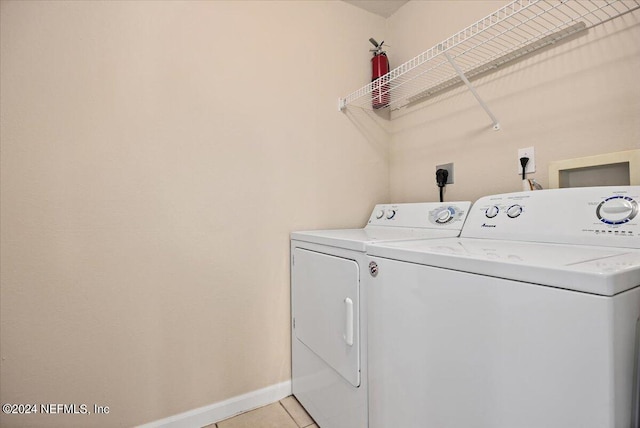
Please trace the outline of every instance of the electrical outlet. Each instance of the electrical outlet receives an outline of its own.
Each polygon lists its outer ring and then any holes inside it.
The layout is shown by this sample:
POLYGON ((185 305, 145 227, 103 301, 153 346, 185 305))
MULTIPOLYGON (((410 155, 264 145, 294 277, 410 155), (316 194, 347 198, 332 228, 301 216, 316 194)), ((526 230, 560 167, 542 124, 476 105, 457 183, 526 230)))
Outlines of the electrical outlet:
POLYGON ((436 171, 439 169, 444 169, 448 171, 448 175, 446 184, 453 184, 454 182, 454 164, 452 163, 447 163, 449 164, 437 165, 436 167, 436 171))
POLYGON ((536 171, 535 164, 535 154, 534 147, 527 147, 529 148, 518 149, 517 168, 517 173, 522 175, 522 167, 520 162, 520 158, 528 156, 529 160, 526 166, 525 171, 527 174, 532 173, 536 171))

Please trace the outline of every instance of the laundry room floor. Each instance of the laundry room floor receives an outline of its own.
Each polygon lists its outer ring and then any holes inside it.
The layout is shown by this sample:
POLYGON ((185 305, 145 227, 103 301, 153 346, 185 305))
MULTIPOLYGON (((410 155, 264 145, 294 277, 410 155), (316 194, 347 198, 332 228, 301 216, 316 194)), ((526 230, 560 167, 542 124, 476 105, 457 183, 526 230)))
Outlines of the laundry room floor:
POLYGON ((279 401, 259 408, 207 426, 202 428, 319 428, 307 413, 294 396, 289 396, 279 401))

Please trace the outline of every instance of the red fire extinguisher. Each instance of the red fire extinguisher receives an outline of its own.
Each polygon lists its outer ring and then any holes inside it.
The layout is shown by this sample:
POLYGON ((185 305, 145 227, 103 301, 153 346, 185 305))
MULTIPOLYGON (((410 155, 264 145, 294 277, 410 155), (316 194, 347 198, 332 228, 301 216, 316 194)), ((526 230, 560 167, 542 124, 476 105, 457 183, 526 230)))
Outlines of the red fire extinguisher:
POLYGON ((372 97, 372 107, 375 109, 383 108, 388 106, 390 100, 389 95, 389 90, 388 77, 380 78, 389 72, 389 63, 387 55, 382 49, 384 41, 378 44, 372 37, 368 40, 374 45, 374 49, 369 50, 374 53, 371 60, 372 66, 372 82, 376 82, 373 84, 372 97), (381 79, 377 82, 375 81, 381 79))

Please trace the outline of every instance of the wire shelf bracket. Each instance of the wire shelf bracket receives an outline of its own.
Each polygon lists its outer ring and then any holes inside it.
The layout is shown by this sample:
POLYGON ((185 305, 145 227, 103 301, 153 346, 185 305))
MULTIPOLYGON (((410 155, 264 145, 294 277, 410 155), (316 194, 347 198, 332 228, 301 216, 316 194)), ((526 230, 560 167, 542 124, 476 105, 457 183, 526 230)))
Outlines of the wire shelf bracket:
POLYGON ((472 85, 458 65, 456 64, 454 60, 447 52, 443 52, 443 53, 460 78, 474 96, 480 105, 487 114, 491 119, 493 123, 493 129, 498 130, 501 128, 497 119, 477 92, 474 86, 472 85))
POLYGON ((640 9, 640 0, 515 0, 363 87, 338 100, 338 109, 343 112, 351 107, 373 110, 372 98, 376 96, 376 106, 382 98, 384 107, 394 111, 463 83, 467 86, 479 103, 492 120, 494 129, 499 129, 500 124, 469 81, 474 77, 506 65, 523 56, 555 43, 563 39, 633 11, 640 9))

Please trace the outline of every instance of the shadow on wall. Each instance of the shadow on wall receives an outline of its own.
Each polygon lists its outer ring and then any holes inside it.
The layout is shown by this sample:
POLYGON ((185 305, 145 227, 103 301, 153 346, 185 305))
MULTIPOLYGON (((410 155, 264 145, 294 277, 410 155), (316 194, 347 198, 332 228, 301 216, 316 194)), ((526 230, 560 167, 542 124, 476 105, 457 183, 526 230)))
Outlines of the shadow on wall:
POLYGON ((361 133, 376 151, 385 155, 388 153, 388 147, 392 133, 391 128, 391 123, 389 120, 390 113, 388 108, 380 110, 373 110, 357 107, 347 107, 342 112, 355 126, 357 130, 361 133))

